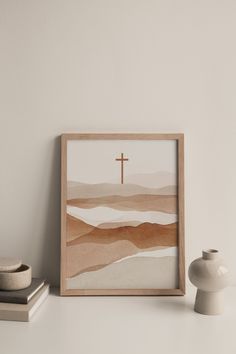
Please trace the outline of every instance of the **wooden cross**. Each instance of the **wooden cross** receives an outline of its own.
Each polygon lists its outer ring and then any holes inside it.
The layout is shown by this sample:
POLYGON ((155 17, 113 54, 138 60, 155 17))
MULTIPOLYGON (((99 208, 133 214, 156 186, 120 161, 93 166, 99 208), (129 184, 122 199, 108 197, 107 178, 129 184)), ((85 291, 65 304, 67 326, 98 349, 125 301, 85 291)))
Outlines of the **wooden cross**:
POLYGON ((124 166, 123 168, 124 161, 128 161, 129 160, 128 158, 124 158, 123 153, 121 153, 121 157, 119 158, 114 159, 117 161, 120 161, 121 163, 121 184, 125 183, 124 182, 124 174, 123 170, 124 172, 124 166))

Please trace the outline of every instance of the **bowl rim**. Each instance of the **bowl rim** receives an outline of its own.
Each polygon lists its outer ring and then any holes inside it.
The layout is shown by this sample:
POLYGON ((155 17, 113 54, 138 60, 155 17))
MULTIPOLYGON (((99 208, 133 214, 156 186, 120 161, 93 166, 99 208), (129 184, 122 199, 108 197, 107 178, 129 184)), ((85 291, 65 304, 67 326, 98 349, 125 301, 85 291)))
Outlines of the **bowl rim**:
POLYGON ((15 276, 18 274, 20 274, 30 271, 32 267, 30 265, 26 264, 24 264, 22 263, 20 267, 14 271, 10 272, 8 272, 0 271, 0 276, 4 275, 8 277, 15 276), (20 269, 23 268, 22 270, 20 269))

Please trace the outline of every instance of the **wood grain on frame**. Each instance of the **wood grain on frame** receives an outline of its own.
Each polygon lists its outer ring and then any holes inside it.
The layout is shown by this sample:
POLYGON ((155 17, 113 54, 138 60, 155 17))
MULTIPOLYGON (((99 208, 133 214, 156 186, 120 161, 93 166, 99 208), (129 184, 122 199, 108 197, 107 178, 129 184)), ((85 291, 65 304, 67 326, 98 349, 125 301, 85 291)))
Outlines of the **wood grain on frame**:
POLYGON ((82 295, 171 295, 185 295, 185 266, 184 243, 184 134, 178 134, 128 133, 69 133, 61 135, 61 259, 60 294, 65 296, 82 295), (178 281, 179 287, 176 289, 82 289, 66 289, 66 213, 67 191, 67 142, 70 140, 177 140, 178 174, 178 257, 179 262, 178 267, 178 271, 179 277, 178 281))

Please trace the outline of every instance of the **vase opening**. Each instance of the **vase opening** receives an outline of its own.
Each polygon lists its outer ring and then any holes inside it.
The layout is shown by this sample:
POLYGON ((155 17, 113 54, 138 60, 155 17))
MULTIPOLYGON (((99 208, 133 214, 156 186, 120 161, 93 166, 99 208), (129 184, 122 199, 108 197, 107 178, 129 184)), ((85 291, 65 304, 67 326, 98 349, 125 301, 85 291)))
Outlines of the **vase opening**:
POLYGON ((203 259, 214 259, 218 257, 219 253, 219 251, 215 249, 206 249, 208 250, 204 250, 203 249, 202 254, 203 259))

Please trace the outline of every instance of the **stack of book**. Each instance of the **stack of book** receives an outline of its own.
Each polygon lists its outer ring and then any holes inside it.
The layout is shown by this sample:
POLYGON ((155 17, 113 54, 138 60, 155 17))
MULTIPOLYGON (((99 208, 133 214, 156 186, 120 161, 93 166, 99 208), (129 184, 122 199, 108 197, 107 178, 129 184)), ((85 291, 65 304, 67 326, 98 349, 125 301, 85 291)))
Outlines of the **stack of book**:
POLYGON ((0 320, 24 321, 25 322, 29 321, 33 315, 49 294, 49 285, 44 280, 37 278, 33 278, 30 286, 26 288, 21 290, 11 291, 0 290, 0 320))

